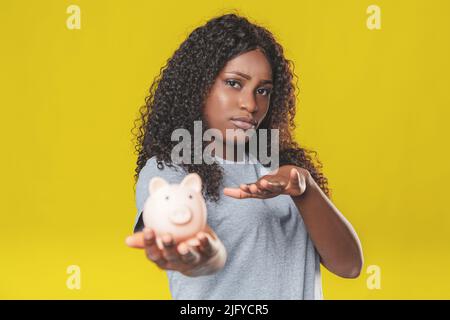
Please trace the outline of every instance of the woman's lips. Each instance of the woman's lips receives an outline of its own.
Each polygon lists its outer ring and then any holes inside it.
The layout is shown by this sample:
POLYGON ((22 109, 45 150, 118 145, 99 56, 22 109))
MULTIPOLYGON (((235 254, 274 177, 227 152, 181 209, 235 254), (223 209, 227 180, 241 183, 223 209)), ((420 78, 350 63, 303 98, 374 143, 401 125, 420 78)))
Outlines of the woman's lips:
POLYGON ((255 127, 254 125, 248 122, 236 120, 230 120, 235 126, 244 130, 250 129, 255 127))

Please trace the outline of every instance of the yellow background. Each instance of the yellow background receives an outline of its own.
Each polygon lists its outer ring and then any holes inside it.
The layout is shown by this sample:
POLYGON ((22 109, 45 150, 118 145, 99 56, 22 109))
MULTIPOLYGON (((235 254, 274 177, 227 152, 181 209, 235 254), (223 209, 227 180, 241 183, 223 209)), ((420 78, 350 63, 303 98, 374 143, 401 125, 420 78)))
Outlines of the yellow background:
POLYGON ((259 0, 151 1, 8 1, 0 4, 1 157, 0 298, 117 299, 171 299, 165 273, 145 260, 143 252, 125 247, 124 239, 131 231, 135 216, 133 177, 136 158, 133 152, 131 129, 151 82, 174 51, 192 30, 212 17, 235 9, 271 30, 283 46, 287 57, 295 62, 300 88, 296 137, 304 145, 317 151, 333 191, 333 201, 355 228, 362 242, 365 255, 364 270, 358 279, 350 280, 337 277, 323 268, 324 299, 385 299, 450 298, 450 219, 448 205, 449 153, 448 149, 450 92, 450 1, 263 1, 259 0), (81 7, 81 30, 69 30, 66 26, 67 8, 71 3, 81 7), (381 7, 381 30, 368 30, 366 8, 372 4, 381 7), (81 290, 68 290, 66 268, 77 264, 81 269, 81 290), (381 289, 368 290, 366 269, 371 265, 380 266, 381 289))

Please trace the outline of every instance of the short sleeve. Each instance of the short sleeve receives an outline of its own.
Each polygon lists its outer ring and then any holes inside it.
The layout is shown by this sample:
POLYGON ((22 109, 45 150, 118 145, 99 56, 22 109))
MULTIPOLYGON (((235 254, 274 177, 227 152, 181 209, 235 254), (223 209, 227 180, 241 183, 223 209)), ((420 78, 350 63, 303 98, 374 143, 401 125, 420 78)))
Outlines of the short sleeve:
POLYGON ((136 207, 137 211, 133 228, 133 232, 139 231, 143 229, 142 213, 144 206, 145 202, 149 195, 149 189, 148 191, 149 183, 153 177, 160 177, 164 179, 171 184, 179 184, 187 174, 181 167, 175 165, 172 167, 165 166, 164 164, 162 169, 157 168, 157 164, 156 157, 151 157, 153 158, 148 159, 144 167, 140 171, 136 185, 136 193, 135 197, 136 203, 136 207))

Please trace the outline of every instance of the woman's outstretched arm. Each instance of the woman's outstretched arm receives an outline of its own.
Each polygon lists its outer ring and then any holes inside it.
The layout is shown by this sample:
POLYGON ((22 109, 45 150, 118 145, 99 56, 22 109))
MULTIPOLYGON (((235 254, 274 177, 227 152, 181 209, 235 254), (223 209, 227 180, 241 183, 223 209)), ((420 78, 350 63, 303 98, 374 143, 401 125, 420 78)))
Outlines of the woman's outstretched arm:
POLYGON ((312 240, 324 266, 336 275, 346 278, 355 278, 359 276, 363 263, 363 255, 361 245, 356 233, 351 225, 323 192, 308 170, 294 165, 284 165, 274 172, 264 176, 254 183, 240 185, 240 188, 224 188, 224 194, 238 199, 252 198, 267 199, 283 194, 291 196, 302 217, 309 235, 312 240))
POLYGON ((330 271, 339 276, 346 278, 355 278, 359 276, 363 265, 363 256, 361 244, 355 231, 351 225, 347 220, 328 198, 314 180, 307 170, 304 171, 306 185, 305 192, 299 196, 291 196, 301 215, 310 236, 321 258, 322 264, 330 271))

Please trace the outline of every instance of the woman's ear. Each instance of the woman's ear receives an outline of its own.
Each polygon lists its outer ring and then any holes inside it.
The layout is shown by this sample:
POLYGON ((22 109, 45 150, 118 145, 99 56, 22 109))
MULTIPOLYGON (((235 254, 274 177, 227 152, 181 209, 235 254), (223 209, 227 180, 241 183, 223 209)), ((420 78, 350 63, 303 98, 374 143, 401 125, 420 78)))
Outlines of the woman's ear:
POLYGON ((191 173, 186 176, 181 183, 181 186, 190 188, 196 191, 197 192, 201 192, 202 187, 202 183, 201 179, 199 175, 195 173, 191 173))
POLYGON ((154 194, 156 191, 163 187, 168 185, 168 184, 164 179, 159 177, 154 177, 156 178, 152 178, 149 184, 149 189, 148 187, 149 193, 150 195, 154 194))

